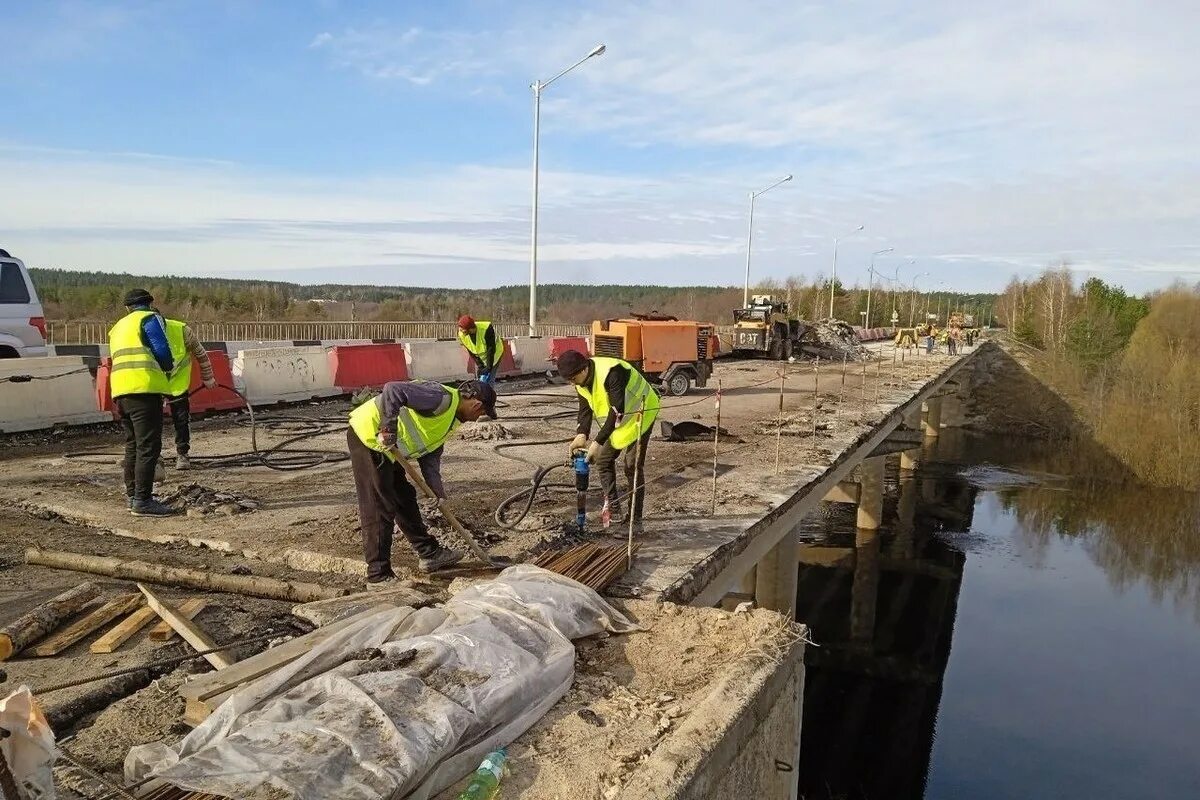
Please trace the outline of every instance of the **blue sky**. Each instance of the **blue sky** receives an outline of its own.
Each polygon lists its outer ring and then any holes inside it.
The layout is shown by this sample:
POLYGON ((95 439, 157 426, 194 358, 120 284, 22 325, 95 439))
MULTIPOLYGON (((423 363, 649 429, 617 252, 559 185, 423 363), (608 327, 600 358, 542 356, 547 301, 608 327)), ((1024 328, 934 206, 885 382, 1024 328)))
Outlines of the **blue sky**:
POLYGON ((796 178, 757 201, 753 269, 757 276, 829 275, 833 238, 864 224, 839 250, 839 273, 864 283, 870 251, 892 247, 880 270, 967 290, 990 289, 1059 261, 1139 291, 1200 278, 1200 155, 1194 132, 1200 122, 1199 4, 1192 2, 1015 2, 980 8, 949 2, 610 2, 599 4, 468 2, 22 2, 0 0, 0 24, 11 47, 0 81, 5 123, 0 136, 0 243, 36 265, 183 274, 229 274, 287 280, 479 286, 527 281, 532 79, 548 77, 603 41, 609 49, 548 89, 543 99, 541 280, 554 281, 740 284, 745 256, 746 193, 791 172, 796 178))

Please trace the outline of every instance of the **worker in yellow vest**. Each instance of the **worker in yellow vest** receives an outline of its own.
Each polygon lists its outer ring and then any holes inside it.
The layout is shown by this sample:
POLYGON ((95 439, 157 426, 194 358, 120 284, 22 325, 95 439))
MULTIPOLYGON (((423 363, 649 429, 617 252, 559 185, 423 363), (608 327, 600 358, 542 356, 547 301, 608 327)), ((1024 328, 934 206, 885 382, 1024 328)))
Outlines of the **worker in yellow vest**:
MULTIPOLYGON (((589 461, 595 463, 610 515, 620 516, 620 497, 617 491, 615 462, 618 456, 623 454, 623 466, 632 499, 629 512, 635 523, 640 523, 643 511, 645 483, 645 461, 651 433, 661 405, 660 398, 637 368, 624 360, 598 356, 590 358, 576 350, 567 350, 559 356, 556 364, 559 374, 574 385, 579 396, 577 434, 569 445, 572 452, 587 447, 589 461), (600 426, 594 439, 587 443, 593 420, 600 426)), ((629 523, 628 514, 621 522, 629 523)))
POLYGON ((176 458, 175 467, 179 470, 191 470, 190 451, 190 410, 189 391, 191 382, 193 358, 200 366, 202 386, 211 390, 217 387, 212 365, 206 350, 190 327, 182 321, 164 318, 166 335, 175 367, 168 380, 167 400, 175 434, 176 458))
POLYGON ((396 462, 397 455, 417 461, 425 481, 439 498, 446 498, 441 475, 441 459, 444 443, 462 422, 475 421, 484 416, 496 419, 496 394, 492 387, 477 380, 464 383, 457 389, 430 381, 398 381, 385 384, 380 395, 352 410, 347 438, 355 484, 369 588, 384 588, 397 582, 390 560, 393 530, 397 526, 417 554, 422 572, 431 572, 454 565, 463 558, 463 553, 441 546, 429 532, 420 511, 415 487, 410 483, 402 466, 396 462))
POLYGON ((477 378, 485 383, 494 384, 504 351, 503 341, 499 340, 491 322, 474 320, 470 315, 463 315, 458 321, 458 339, 475 363, 477 378))
POLYGON ((119 411, 125 436, 123 473, 129 511, 136 516, 168 516, 179 512, 152 497, 155 472, 161 453, 163 399, 170 389, 169 376, 173 373, 174 363, 162 318, 152 309, 153 297, 144 288, 129 291, 124 300, 127 312, 108 332, 111 363, 110 388, 114 403, 119 411))

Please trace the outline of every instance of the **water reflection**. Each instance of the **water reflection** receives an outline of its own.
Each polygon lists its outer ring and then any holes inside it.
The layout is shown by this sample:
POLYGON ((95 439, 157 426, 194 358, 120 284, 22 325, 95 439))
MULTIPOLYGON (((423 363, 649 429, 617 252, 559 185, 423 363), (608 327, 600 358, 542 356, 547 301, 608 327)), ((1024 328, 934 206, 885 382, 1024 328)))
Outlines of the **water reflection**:
MULTIPOLYGON (((980 437, 947 430, 939 439, 926 441, 916 473, 899 470, 897 458, 889 459, 884 525, 878 532, 856 530, 851 506, 830 506, 826 515, 808 520, 802 533, 797 604, 799 620, 809 624, 818 647, 809 648, 799 793, 806 798, 925 798, 961 591, 971 592, 970 579, 964 590, 964 568, 970 558, 986 559, 998 542, 986 530, 972 531, 974 516, 983 497, 996 497, 999 511, 1013 519, 1012 531, 1025 569, 1054 560, 1053 548, 1076 544, 1104 574, 1115 596, 1135 585, 1200 619, 1200 497, 1140 487, 1098 448, 1082 443, 1067 446, 980 437)), ((1025 786, 1016 778, 1001 791, 1045 796, 1046 786, 1025 786)), ((995 525, 994 515, 985 520, 985 529, 995 525)), ((1002 618, 1006 608, 988 611, 1002 618)), ((971 691, 989 691, 985 683, 971 691)))

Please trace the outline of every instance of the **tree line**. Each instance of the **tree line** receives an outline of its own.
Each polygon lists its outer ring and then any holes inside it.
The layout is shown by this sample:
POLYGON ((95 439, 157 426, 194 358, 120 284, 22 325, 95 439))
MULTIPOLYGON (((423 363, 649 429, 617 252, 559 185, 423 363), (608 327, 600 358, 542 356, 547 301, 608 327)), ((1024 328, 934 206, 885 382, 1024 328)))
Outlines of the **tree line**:
MULTIPOLYGON (((528 318, 528 286, 516 285, 485 289, 456 289, 335 284, 307 285, 283 282, 198 277, 148 276, 103 272, 34 268, 30 270, 48 318, 113 320, 121 314, 124 293, 134 287, 149 289, 161 310, 179 318, 209 322, 263 320, 448 320, 466 313, 503 322, 520 322, 528 318)), ((655 313, 720 324, 731 324, 733 310, 742 306, 741 287, 627 285, 547 284, 538 287, 540 321, 577 324, 636 313, 655 313)), ((848 287, 838 281, 833 288, 835 317, 863 325, 869 307, 871 326, 890 326, 894 310, 901 326, 919 323, 929 314, 943 321, 952 309, 976 314, 978 325, 991 321, 996 295, 920 291, 882 284, 848 287)), ((787 302, 792 314, 809 321, 829 317, 830 281, 793 276, 783 280, 762 280, 751 289, 752 294, 770 294, 778 301, 787 302)))
POLYGON ((1034 280, 1013 279, 996 302, 997 315, 1016 340, 1035 349, 1034 367, 1038 375, 1070 403, 1096 439, 1143 480, 1155 484, 1200 489, 1200 286, 1181 284, 1144 296, 1134 296, 1094 276, 1078 284, 1067 267, 1048 269, 1034 280))

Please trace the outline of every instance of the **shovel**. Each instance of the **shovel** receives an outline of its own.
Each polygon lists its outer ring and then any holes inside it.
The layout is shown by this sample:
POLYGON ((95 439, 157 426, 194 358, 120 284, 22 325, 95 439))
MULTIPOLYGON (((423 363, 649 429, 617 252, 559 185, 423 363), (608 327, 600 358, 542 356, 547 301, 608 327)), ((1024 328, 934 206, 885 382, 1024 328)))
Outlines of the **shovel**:
POLYGON ((502 568, 505 564, 489 555, 476 541, 471 533, 459 521, 447 502, 436 495, 426 482, 419 468, 402 455, 398 449, 393 448, 391 452, 404 469, 408 478, 426 497, 437 501, 440 510, 452 527, 465 541, 470 549, 481 562, 491 567, 502 568))

